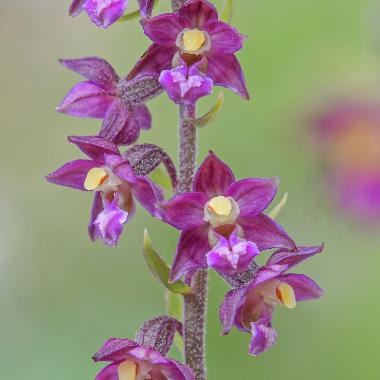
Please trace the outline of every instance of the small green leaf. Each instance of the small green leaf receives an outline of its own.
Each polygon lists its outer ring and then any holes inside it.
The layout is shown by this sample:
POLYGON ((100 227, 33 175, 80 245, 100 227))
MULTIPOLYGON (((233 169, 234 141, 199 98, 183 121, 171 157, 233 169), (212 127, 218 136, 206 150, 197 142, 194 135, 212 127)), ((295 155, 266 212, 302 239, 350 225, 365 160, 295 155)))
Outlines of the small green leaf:
POLYGON ((140 10, 136 10, 121 17, 118 21, 119 22, 124 22, 132 20, 140 17, 140 10))
POLYGON ((159 166, 149 175, 150 179, 162 187, 167 190, 172 190, 172 184, 169 176, 162 170, 160 166, 159 166))
POLYGON ((230 24, 232 20, 233 13, 234 1, 232 0, 225 0, 223 6, 220 17, 222 21, 223 21, 230 24))
POLYGON ((173 283, 169 283, 170 273, 171 269, 159 255, 155 251, 152 246, 147 230, 144 230, 144 244, 143 251, 146 262, 149 268, 156 278, 169 290, 174 293, 183 294, 187 294, 191 293, 191 288, 181 281, 177 281, 173 283))
POLYGON ((193 119, 189 119, 188 121, 194 125, 199 128, 202 128, 213 122, 219 114, 223 105, 224 101, 224 94, 222 93, 221 92, 218 96, 214 106, 210 109, 211 110, 201 117, 193 119))
POLYGON ((273 209, 269 214, 269 217, 275 220, 282 211, 286 205, 288 200, 288 193, 285 193, 282 199, 281 200, 273 209))
MULTIPOLYGON (((183 322, 183 299, 182 295, 176 294, 168 290, 167 290, 165 294, 166 308, 166 314, 176 319, 181 322, 183 322)), ((174 343, 179 352, 183 354, 184 349, 184 345, 183 338, 176 332, 174 339, 174 343)))

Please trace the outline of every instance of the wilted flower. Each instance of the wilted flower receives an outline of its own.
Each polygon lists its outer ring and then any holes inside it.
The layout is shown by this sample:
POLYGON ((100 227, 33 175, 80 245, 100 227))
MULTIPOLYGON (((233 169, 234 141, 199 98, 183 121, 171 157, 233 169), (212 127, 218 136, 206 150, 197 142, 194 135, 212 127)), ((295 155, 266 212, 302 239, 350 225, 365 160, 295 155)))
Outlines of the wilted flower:
POLYGON ((368 220, 380 220, 380 104, 359 102, 345 102, 337 105, 321 115, 314 122, 314 126, 317 132, 318 147, 326 164, 330 184, 343 209, 356 216, 368 220))
MULTIPOLYGON (((95 24, 100 27, 107 28, 123 16, 128 4, 128 0, 74 0, 71 5, 69 10, 70 16, 76 16, 84 10, 95 24)), ((142 14, 145 18, 150 15, 152 11, 154 3, 154 0, 138 0, 142 14)))
POLYGON ((139 137, 141 129, 147 130, 151 128, 151 116, 145 102, 161 93, 162 89, 157 80, 152 78, 142 78, 138 80, 130 81, 119 77, 109 63, 103 59, 96 57, 88 57, 80 59, 66 59, 59 61, 67 68, 85 77, 89 81, 81 82, 72 89, 57 108, 59 112, 79 117, 86 117, 103 119, 103 124, 100 131, 100 136, 118 145, 133 144, 139 137))
POLYGON ((280 226, 263 212, 273 200, 277 189, 278 179, 250 178, 236 181, 231 169, 214 154, 210 153, 198 170, 193 183, 193 191, 179 195, 168 201, 160 204, 163 220, 182 231, 179 242, 171 276, 172 280, 176 280, 182 275, 196 268, 208 267, 206 255, 215 245, 214 232, 229 239, 232 232, 236 230, 239 237, 254 243, 259 251, 274 248, 280 248, 295 249, 295 243, 280 226))
POLYGON ((277 336, 276 330, 272 327, 272 316, 276 305, 282 305, 289 309, 295 309, 297 302, 315 299, 323 296, 323 290, 309 277, 299 274, 284 274, 290 269, 305 260, 322 251, 323 246, 315 247, 301 247, 296 251, 279 250, 270 257, 266 265, 257 272, 253 280, 245 286, 229 291, 226 296, 220 310, 220 316, 224 329, 224 334, 228 334, 234 325, 241 330, 252 334, 250 345, 250 353, 255 356, 261 354, 267 350, 275 343, 277 336))
POLYGON ((168 70, 181 64, 182 59, 189 67, 196 62, 199 62, 198 69, 208 77, 212 79, 215 85, 227 87, 234 91, 244 98, 249 97, 241 67, 235 55, 243 46, 244 37, 234 28, 218 19, 218 14, 215 6, 206 0, 188 0, 180 9, 178 13, 163 14, 149 19, 143 19, 142 23, 145 34, 154 42, 132 71, 131 76, 149 75, 158 77, 163 70, 168 70))
POLYGON ((183 60, 181 65, 170 70, 165 70, 161 72, 159 79, 160 83, 174 102, 178 104, 184 103, 185 104, 193 104, 202 97, 212 94, 213 85, 213 81, 202 73, 199 69, 200 62, 195 63, 189 67, 187 65, 183 60))
POLYGON ((116 245, 123 228, 123 224, 127 222, 133 217, 135 210, 135 199, 154 216, 158 216, 155 205, 157 201, 162 201, 163 197, 162 191, 152 182, 145 177, 136 175, 130 166, 129 162, 122 157, 115 145, 98 137, 69 137, 70 142, 75 143, 91 160, 78 160, 70 162, 47 176, 47 181, 63 186, 70 187, 84 191, 91 191, 95 193, 89 227, 89 234, 92 240, 101 239, 108 245, 116 245))

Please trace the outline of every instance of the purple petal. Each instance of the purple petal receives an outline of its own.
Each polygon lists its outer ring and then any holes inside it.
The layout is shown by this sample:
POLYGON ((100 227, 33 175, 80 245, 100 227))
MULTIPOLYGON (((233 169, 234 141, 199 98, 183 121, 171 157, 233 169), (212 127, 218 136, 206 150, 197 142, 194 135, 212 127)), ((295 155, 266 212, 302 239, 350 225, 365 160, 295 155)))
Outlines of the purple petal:
POLYGON ((59 62, 67 68, 79 74, 94 83, 109 90, 114 90, 116 93, 116 86, 119 80, 119 78, 112 66, 105 60, 101 58, 97 57, 85 57, 87 58, 73 59, 61 59, 59 62))
POLYGON ((228 187, 236 180, 230 168, 213 153, 211 151, 199 168, 195 176, 194 181, 193 187, 194 191, 206 193, 209 198, 212 198, 219 195, 223 195, 228 187))
POLYGON ((103 118, 110 106, 114 102, 114 97, 112 93, 108 92, 101 87, 92 82, 81 82, 72 88, 68 94, 57 108, 57 111, 74 116, 80 117, 103 118))
POLYGON ((195 377, 191 369, 185 365, 181 363, 171 359, 170 361, 172 365, 176 367, 176 368, 179 372, 179 376, 178 374, 173 374, 173 380, 195 380, 195 377))
POLYGON ((111 364, 101 370, 96 377, 95 380, 119 380, 118 371, 119 363, 115 364, 111 364))
POLYGON ((111 141, 116 143, 117 138, 126 125, 128 120, 131 116, 128 111, 124 108, 119 100, 115 100, 109 108, 104 118, 102 126, 99 135, 106 140, 111 141))
POLYGON ((252 218, 245 218, 239 217, 238 222, 243 229, 246 239, 254 242, 260 251, 273 248, 285 248, 291 250, 297 249, 295 243, 281 226, 264 214, 260 214, 252 218))
POLYGON ((185 3, 179 10, 179 16, 185 20, 192 28, 202 29, 206 23, 218 20, 218 15, 216 7, 208 1, 202 0, 190 0, 185 3))
POLYGON ((243 72, 239 62, 236 57, 232 54, 227 54, 213 53, 207 56, 208 64, 207 75, 214 81, 214 85, 222 86, 230 89, 238 94, 245 99, 249 99, 249 96, 243 72))
POLYGON ((243 46, 243 42, 245 37, 238 32, 238 30, 232 27, 228 24, 220 21, 208 22, 204 27, 204 30, 210 35, 211 41, 212 51, 217 53, 226 54, 231 54, 236 52, 240 50, 243 46))
POLYGON ((175 45, 177 38, 179 34, 184 28, 181 24, 178 15, 173 13, 167 13, 148 19, 142 19, 141 22, 145 33, 153 42, 158 44, 162 46, 169 47, 175 45))
POLYGON ((97 162, 90 160, 76 160, 62 166, 62 167, 47 176, 46 179, 50 182, 62 186, 70 187, 84 191, 86 191, 84 187, 84 183, 88 173, 93 168, 98 166, 97 162))
POLYGON ((307 276, 299 274, 287 274, 278 277, 279 280, 286 283, 292 287, 295 293, 297 301, 304 301, 316 299, 320 298, 324 294, 324 290, 319 287, 316 282, 307 276))
POLYGON ((106 28, 110 26, 120 18, 122 17, 128 4, 128 0, 114 0, 110 1, 98 0, 87 0, 84 6, 84 8, 90 17, 93 22, 98 26, 106 28))
POLYGON ((103 361, 114 362, 125 360, 129 352, 134 349, 141 346, 139 344, 129 339, 125 339, 109 338, 103 345, 97 353, 92 357, 95 362, 103 361))
POLYGON ((157 44, 153 43, 146 52, 138 61, 128 76, 128 80, 140 77, 147 76, 158 78, 162 70, 170 69, 172 66, 172 60, 175 53, 177 49, 176 47, 163 47, 157 44))
POLYGON ((277 337, 277 332, 273 328, 260 323, 252 323, 251 326, 252 338, 250 342, 249 351, 252 356, 257 356, 265 352, 275 344, 277 337))
POLYGON ((247 218, 256 216, 266 209, 272 201, 275 196, 277 189, 278 179, 276 178, 271 179, 259 178, 254 178, 250 179, 244 179, 236 182, 229 186, 226 191, 225 195, 233 198, 238 203, 240 211, 240 215, 247 218))
POLYGON ((249 289, 248 287, 244 287, 235 289, 228 292, 225 297, 223 304, 221 305, 219 315, 220 315, 220 319, 223 325, 223 334, 227 335, 233 327, 237 312, 243 301, 246 294, 249 289))
POLYGON ((191 230, 199 226, 204 224, 204 207, 208 200, 206 195, 202 193, 190 192, 176 196, 170 200, 160 204, 160 208, 163 219, 169 224, 180 230, 191 230))
POLYGON ((131 184, 131 189, 133 196, 152 216, 159 217, 160 214, 157 208, 157 203, 163 201, 164 197, 162 190, 151 181, 149 179, 142 177, 136 177, 135 182, 131 184))
POLYGON ((155 0, 138 0, 142 16, 145 17, 150 17, 152 13, 154 6, 155 0))
POLYGON ((94 223, 95 231, 94 235, 95 239, 100 239, 106 244, 110 246, 116 246, 118 242, 120 236, 123 230, 123 225, 127 222, 129 214, 118 206, 119 200, 118 194, 116 194, 113 201, 107 204, 104 208, 98 215, 94 223))
POLYGON ((94 223, 98 216, 103 210, 103 204, 101 192, 95 192, 93 203, 91 210, 90 219, 88 227, 88 232, 90 237, 93 242, 97 239, 97 234, 96 227, 94 223))
POLYGON ((140 129, 149 130, 151 129, 152 125, 152 119, 151 114, 148 108, 145 104, 141 105, 138 105, 133 108, 133 117, 136 121, 140 129))
POLYGON ((77 16, 83 9, 83 7, 84 3, 88 0, 74 0, 71 4, 69 10, 69 15, 72 16, 77 16))
POLYGON ((207 267, 206 254, 210 248, 208 240, 208 226, 202 225, 189 231, 182 232, 179 241, 176 256, 172 268, 170 281, 175 282, 183 275, 195 268, 203 268, 207 267))
POLYGON ((212 94, 213 85, 213 81, 204 75, 193 65, 191 70, 187 66, 184 62, 182 65, 170 70, 163 70, 159 78, 160 83, 174 102, 178 104, 184 103, 189 104, 193 104, 202 97, 212 94))
POLYGON ((282 265, 287 267, 287 270, 299 264, 305 260, 310 258, 317 254, 322 253, 324 246, 323 244, 319 246, 307 247, 298 247, 296 251, 280 250, 274 253, 268 260, 266 266, 282 265))
POLYGON ((107 141, 100 137, 96 136, 69 136, 69 141, 74 144, 83 152, 92 159, 103 164, 105 155, 111 155, 120 157, 120 153, 116 145, 111 142, 107 141))

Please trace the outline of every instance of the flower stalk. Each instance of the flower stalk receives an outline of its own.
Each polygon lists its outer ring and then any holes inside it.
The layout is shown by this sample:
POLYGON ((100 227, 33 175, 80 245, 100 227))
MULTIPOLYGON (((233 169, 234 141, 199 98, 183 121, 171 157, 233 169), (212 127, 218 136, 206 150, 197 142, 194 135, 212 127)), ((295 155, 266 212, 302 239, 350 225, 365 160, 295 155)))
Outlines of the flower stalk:
MULTIPOLYGON (((206 327, 208 274, 207 270, 200 269, 194 276, 192 280, 192 294, 185 296, 184 319, 184 352, 186 364, 193 370, 196 380, 206 380, 206 356, 205 351, 206 327)), ((180 118, 179 133, 180 137, 179 158, 180 163, 179 172, 179 193, 191 191, 195 168, 197 152, 197 129, 189 119, 195 119, 196 113, 196 105, 190 105, 180 104, 180 118)))

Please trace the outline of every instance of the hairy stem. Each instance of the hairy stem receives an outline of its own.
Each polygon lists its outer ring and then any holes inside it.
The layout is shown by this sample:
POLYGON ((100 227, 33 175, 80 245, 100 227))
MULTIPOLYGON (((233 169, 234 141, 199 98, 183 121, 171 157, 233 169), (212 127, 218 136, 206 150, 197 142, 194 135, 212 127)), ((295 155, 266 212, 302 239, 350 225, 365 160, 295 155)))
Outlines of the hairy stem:
MULTIPOLYGON (((206 380, 206 356, 205 349, 206 327, 208 276, 207 270, 200 270, 193 276, 192 283, 193 294, 185 296, 184 325, 184 344, 186 364, 193 370, 196 380, 206 380)), ((180 159, 179 182, 179 193, 191 191, 195 169, 197 146, 197 134, 196 127, 189 122, 188 118, 195 118, 195 105, 192 106, 180 105, 180 159)))

